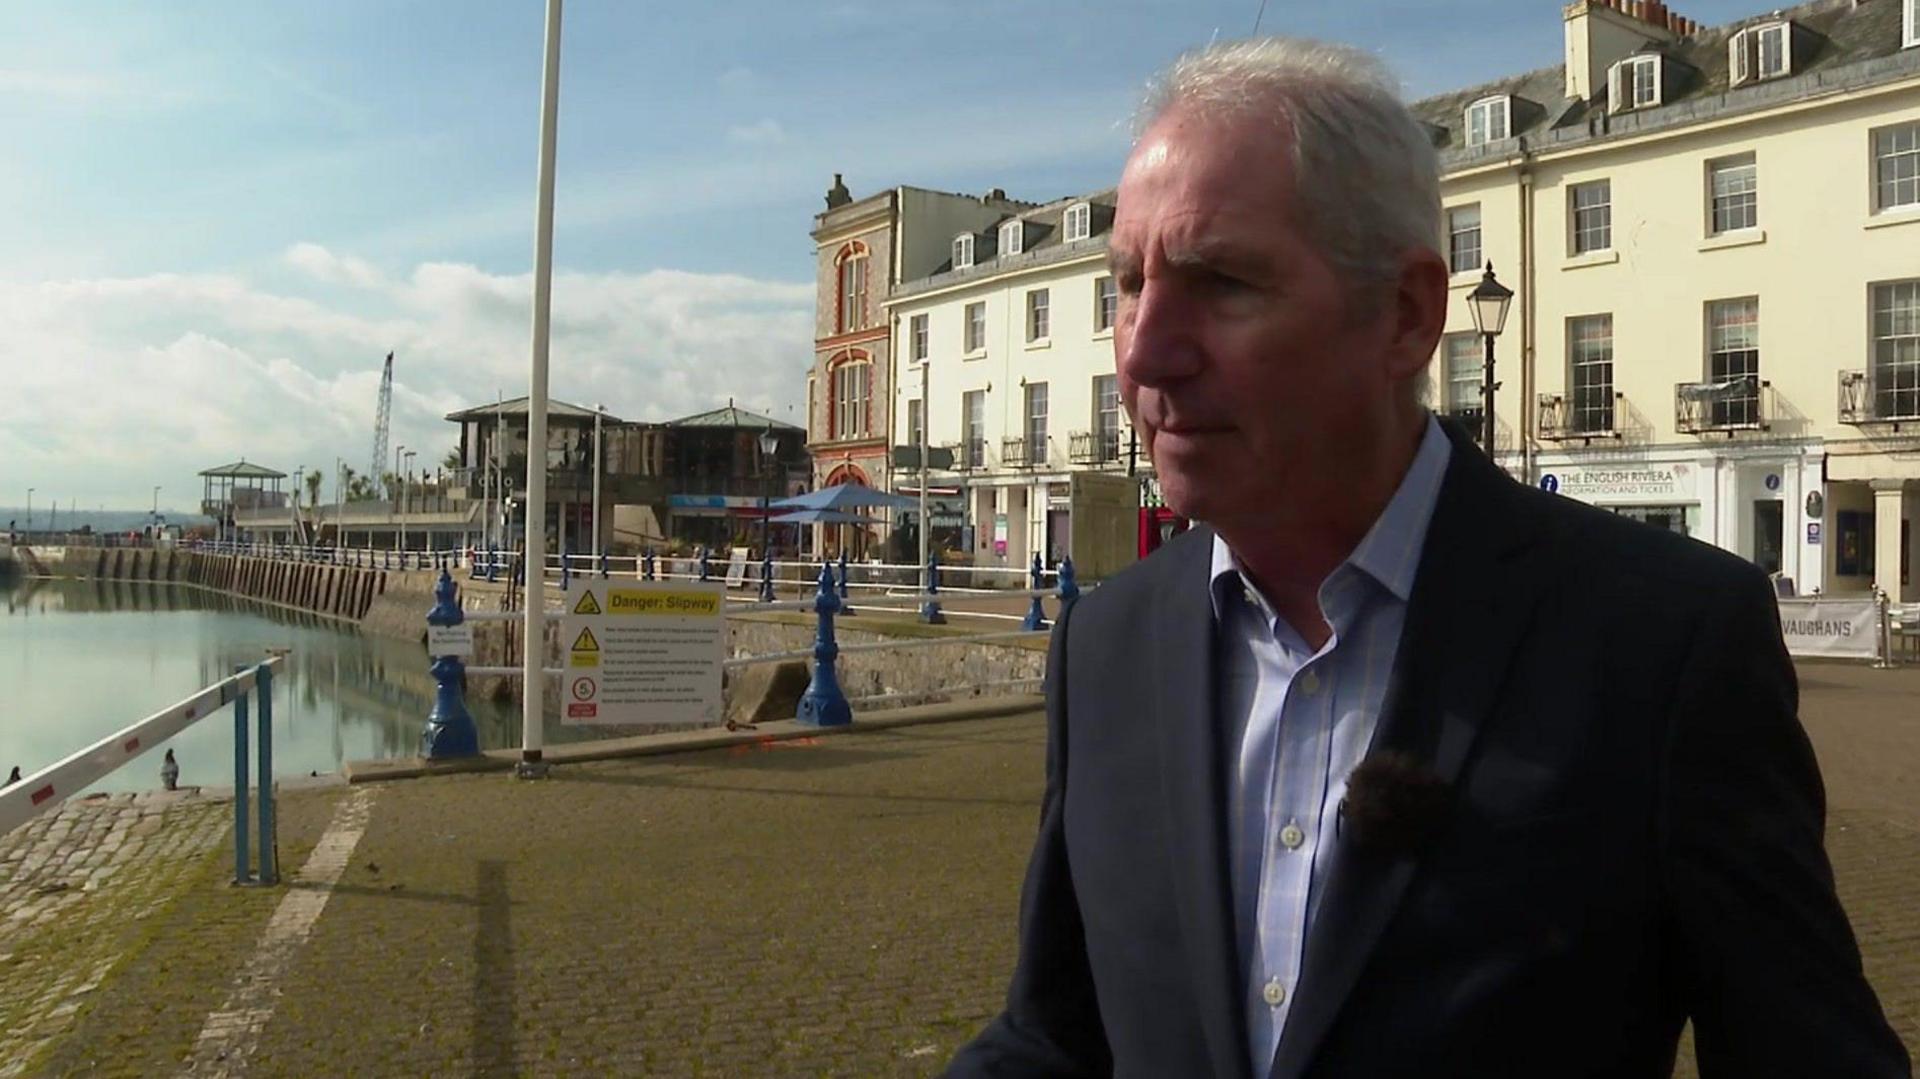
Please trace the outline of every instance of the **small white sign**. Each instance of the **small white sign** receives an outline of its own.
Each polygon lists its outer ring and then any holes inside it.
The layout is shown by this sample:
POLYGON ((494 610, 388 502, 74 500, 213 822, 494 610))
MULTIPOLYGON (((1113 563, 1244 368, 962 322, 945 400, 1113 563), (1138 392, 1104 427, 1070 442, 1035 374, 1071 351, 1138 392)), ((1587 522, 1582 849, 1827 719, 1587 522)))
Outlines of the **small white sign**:
POLYGON ((449 656, 464 657, 473 655, 474 645, 473 628, 471 624, 464 623, 453 626, 428 626, 428 651, 431 656, 449 656))
POLYGON ((578 582, 567 592, 561 639, 566 656, 562 687, 562 718, 568 725, 623 725, 650 724, 718 725, 723 719, 722 671, 726 645, 725 586, 720 582, 615 582, 607 580, 578 582))

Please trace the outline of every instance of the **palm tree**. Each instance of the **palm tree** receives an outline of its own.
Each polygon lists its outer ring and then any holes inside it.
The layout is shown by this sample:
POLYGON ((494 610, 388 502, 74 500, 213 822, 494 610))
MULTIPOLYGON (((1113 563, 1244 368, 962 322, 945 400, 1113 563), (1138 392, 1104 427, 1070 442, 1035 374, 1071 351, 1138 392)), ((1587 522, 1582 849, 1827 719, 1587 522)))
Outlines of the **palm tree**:
POLYGON ((308 494, 309 509, 317 507, 319 494, 325 475, 317 469, 305 474, 304 481, 308 494))

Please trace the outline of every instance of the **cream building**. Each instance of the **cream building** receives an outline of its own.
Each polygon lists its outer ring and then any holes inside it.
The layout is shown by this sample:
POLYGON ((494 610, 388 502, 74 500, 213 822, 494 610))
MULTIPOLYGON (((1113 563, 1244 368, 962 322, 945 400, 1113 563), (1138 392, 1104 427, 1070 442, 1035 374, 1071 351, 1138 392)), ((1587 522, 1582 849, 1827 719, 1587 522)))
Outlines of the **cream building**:
MULTIPOLYGON (((927 445, 952 452, 952 466, 928 473, 935 541, 968 551, 975 565, 1026 565, 1036 551, 1051 564, 1069 547, 1068 481, 1073 470, 1125 471, 1137 460, 1115 381, 1111 337, 1117 302, 1106 266, 1107 239, 1113 216, 1113 192, 1106 191, 1004 215, 984 228, 959 229, 948 236, 947 258, 934 274, 898 286, 888 304, 899 371, 893 438, 901 446, 919 446, 923 414, 927 445)), ((917 491, 918 473, 902 473, 894 483, 904 494, 917 491)))
POLYGON ((1566 63, 1416 104, 1442 152, 1446 248, 1455 272, 1453 317, 1435 364, 1436 406, 1478 425, 1483 355, 1465 300, 1488 260, 1517 296, 1497 346, 1496 449, 1504 465, 1528 482, 1712 542, 1793 579, 1799 592, 1862 593, 1877 583, 1899 599, 1920 598, 1910 573, 1920 458, 1920 0, 1825 0, 1707 30, 1666 10, 1659 2, 1581 0, 1564 9, 1566 63))

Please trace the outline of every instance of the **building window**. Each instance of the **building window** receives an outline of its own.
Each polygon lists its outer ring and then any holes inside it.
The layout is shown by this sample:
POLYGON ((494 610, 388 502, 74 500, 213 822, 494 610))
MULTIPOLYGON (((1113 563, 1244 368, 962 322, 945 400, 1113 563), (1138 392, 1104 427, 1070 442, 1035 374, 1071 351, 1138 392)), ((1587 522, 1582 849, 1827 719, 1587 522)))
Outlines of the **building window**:
POLYGON ((1444 381, 1441 406, 1445 413, 1467 426, 1476 439, 1482 434, 1483 410, 1483 342, 1476 333, 1448 334, 1444 339, 1444 381))
POLYGON ((1572 215, 1572 248, 1575 255, 1607 250, 1611 247, 1611 231, 1610 180, 1602 180, 1593 182, 1573 185, 1570 197, 1572 215))
POLYGON ((1117 311, 1117 292, 1113 277, 1109 275, 1103 275, 1095 280, 1095 307, 1094 328, 1095 332, 1109 331, 1114 327, 1117 311))
POLYGON ((1119 456, 1121 408, 1116 375, 1100 375, 1092 379, 1092 398, 1094 405, 1093 427, 1096 438, 1097 461, 1101 463, 1117 460, 1119 456))
POLYGON ((919 398, 908 399, 906 416, 907 430, 907 444, 916 448, 922 445, 922 411, 923 401, 919 398))
POLYGON ((929 354, 929 316, 925 314, 911 316, 909 323, 910 358, 915 361, 926 360, 929 354))
POLYGON ((832 369, 832 437, 836 439, 864 438, 869 432, 871 363, 864 360, 844 363, 832 369))
POLYGON ((1028 384, 1025 388, 1025 441, 1026 461, 1030 464, 1044 464, 1048 461, 1047 439, 1048 384, 1041 382, 1028 384))
POLYGON ((999 246, 998 253, 1001 258, 1021 254, 1023 249, 1024 223, 1016 218, 1001 225, 999 231, 999 246))
POLYGON ((1049 313, 1050 293, 1048 289, 1038 289, 1027 292, 1027 315, 1026 320, 1027 342, 1036 342, 1048 339, 1050 335, 1049 313))
POLYGON ((1750 297, 1709 302, 1708 307, 1709 381, 1722 386, 1713 397, 1712 420, 1717 427, 1751 425, 1759 423, 1758 298, 1750 297))
POLYGON ((1478 203, 1448 210, 1449 253, 1450 271, 1455 274, 1471 272, 1479 269, 1482 263, 1481 212, 1478 203))
POLYGON ((1920 0, 1906 0, 1904 8, 1904 22, 1903 47, 1909 47, 1920 46, 1920 0))
POLYGON ((1711 205, 1710 212, 1711 234, 1715 235, 1757 227, 1757 167, 1752 154, 1708 163, 1711 205))
POLYGON ((970 469, 983 467, 985 463, 985 391, 977 390, 963 393, 963 466, 970 469))
POLYGON ((1478 100, 1469 106, 1466 113, 1466 144, 1470 147, 1477 146, 1507 138, 1509 134, 1510 120, 1510 98, 1505 95, 1478 100))
POLYGON ((1738 86, 1744 83, 1769 79, 1788 74, 1791 68, 1789 24, 1781 22, 1746 29, 1734 35, 1729 41, 1729 61, 1730 85, 1738 86))
POLYGON ((964 234, 955 238, 952 245, 952 268, 956 270, 968 268, 974 266, 974 236, 970 234, 964 234))
POLYGON ((1883 419, 1920 417, 1920 279, 1913 279, 1872 285, 1872 383, 1875 405, 1875 417, 1883 419))
POLYGON ((867 325, 867 281, 868 259, 863 248, 856 252, 843 254, 839 275, 839 332, 847 332, 863 328, 867 325))
POLYGON ((1090 238, 1090 205, 1086 203, 1078 203, 1068 208, 1065 213, 1064 226, 1064 237, 1066 242, 1073 242, 1090 238))
POLYGON ((984 301, 966 304, 964 311, 964 351, 970 354, 984 350, 986 342, 986 305, 984 301))
POLYGON ((1568 319, 1572 430, 1583 433, 1607 432, 1613 430, 1615 397, 1612 373, 1613 360, 1611 314, 1603 314, 1568 319))
POLYGON ((816 414, 817 404, 817 380, 815 375, 810 372, 807 379, 807 413, 808 435, 809 441, 817 441, 817 433, 822 429, 822 425, 818 422, 816 414))
POLYGON ((1910 123, 1873 131, 1873 148, 1875 163, 1875 212, 1911 207, 1920 207, 1920 123, 1910 123))
POLYGON ((1611 111, 1655 106, 1661 103, 1661 57, 1657 55, 1641 55, 1622 60, 1612 68, 1609 75, 1609 103, 1611 111))

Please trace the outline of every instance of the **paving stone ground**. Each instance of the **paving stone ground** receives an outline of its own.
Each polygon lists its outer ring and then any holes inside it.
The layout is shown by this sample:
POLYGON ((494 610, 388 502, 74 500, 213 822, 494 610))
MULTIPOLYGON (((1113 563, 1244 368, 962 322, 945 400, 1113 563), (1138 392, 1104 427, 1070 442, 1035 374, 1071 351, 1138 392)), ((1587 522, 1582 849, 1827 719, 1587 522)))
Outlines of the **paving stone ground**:
MULTIPOLYGON (((273 1010, 246 1075, 929 1075, 996 1010, 1012 960, 1017 888, 1036 819, 1045 732, 1037 715, 902 728, 772 746, 570 766, 541 784, 479 774, 377 785, 370 825, 316 927, 271 995, 273 1010)), ((1829 851, 1873 981, 1911 1053, 1920 1048, 1920 675, 1920 671, 1804 666, 1805 718, 1826 772, 1830 805, 1829 851)), ((33 1074, 179 1075, 202 1023, 221 1002, 281 891, 232 890, 219 851, 181 859, 184 878, 38 1058, 33 1074)), ((291 870, 325 825, 338 791, 283 798, 283 863, 291 870)))

